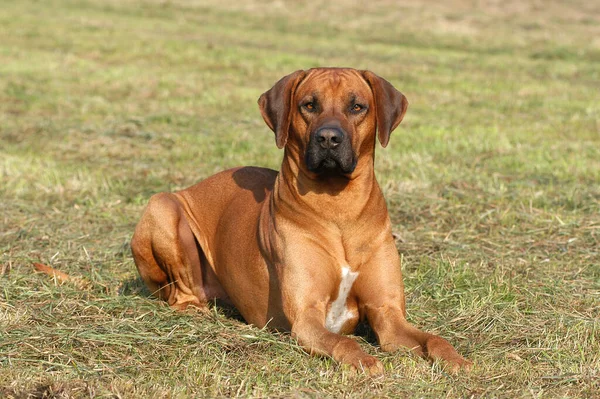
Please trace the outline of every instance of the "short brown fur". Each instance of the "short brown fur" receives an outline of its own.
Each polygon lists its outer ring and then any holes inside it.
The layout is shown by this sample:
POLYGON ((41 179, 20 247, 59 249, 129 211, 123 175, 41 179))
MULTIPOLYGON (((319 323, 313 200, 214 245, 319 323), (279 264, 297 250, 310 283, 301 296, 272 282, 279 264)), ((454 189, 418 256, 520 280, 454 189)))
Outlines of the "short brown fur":
POLYGON ((419 330, 407 322, 400 260, 394 241, 385 201, 374 174, 374 156, 376 135, 383 146, 387 145, 391 133, 404 117, 409 102, 390 83, 370 72, 351 69, 319 68, 289 74, 259 98, 259 106, 266 123, 275 132, 277 145, 285 150, 280 172, 262 168, 244 167, 221 172, 187 189, 173 193, 161 193, 152 197, 137 227, 131 244, 136 265, 142 278, 154 293, 175 308, 182 309, 190 305, 206 310, 208 300, 219 299, 232 303, 249 323, 290 331, 309 352, 328 356, 370 374, 383 373, 383 367, 380 361, 364 352, 355 340, 340 334, 352 332, 361 318, 368 320, 383 350, 392 351, 404 346, 432 360, 440 359, 453 372, 471 365, 445 339, 419 330), (355 167, 350 173, 320 175, 306 167, 305 158, 311 136, 321 126, 332 123, 342 131, 353 152, 355 167), (341 268, 346 265, 358 274, 345 305, 354 316, 345 322, 338 334, 325 328, 326 314, 338 294, 341 278, 341 268), (349 101, 365 105, 359 113, 348 111, 349 101), (309 101, 313 109, 302 107, 309 101))

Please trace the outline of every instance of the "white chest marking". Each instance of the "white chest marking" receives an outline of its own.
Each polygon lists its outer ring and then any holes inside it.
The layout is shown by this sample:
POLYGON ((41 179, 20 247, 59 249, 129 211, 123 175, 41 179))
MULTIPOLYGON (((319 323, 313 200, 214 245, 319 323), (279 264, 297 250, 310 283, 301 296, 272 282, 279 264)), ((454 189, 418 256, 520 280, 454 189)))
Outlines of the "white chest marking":
POLYGON ((332 303, 326 317, 325 327, 330 331, 334 333, 339 333, 345 322, 353 317, 354 313, 350 311, 346 308, 346 304, 348 296, 353 284, 358 276, 359 272, 352 272, 348 266, 344 266, 342 269, 340 286, 339 286, 337 298, 332 303))

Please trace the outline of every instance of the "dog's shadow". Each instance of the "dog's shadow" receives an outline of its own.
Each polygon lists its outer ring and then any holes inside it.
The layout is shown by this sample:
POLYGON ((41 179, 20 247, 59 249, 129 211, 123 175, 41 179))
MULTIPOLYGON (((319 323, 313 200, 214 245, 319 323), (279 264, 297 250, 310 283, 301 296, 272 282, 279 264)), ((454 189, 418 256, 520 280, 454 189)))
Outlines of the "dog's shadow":
MULTIPOLYGON (((138 276, 129 278, 123 281, 119 290, 119 296, 123 296, 140 297, 156 301, 158 305, 161 301, 156 298, 153 294, 147 287, 141 277, 138 276)), ((220 300, 213 300, 209 305, 210 309, 216 308, 218 314, 221 314, 230 319, 245 323, 245 321, 241 314, 238 312, 236 308, 220 300)))
MULTIPOLYGON (((119 292, 119 296, 124 296, 141 297, 155 300, 158 304, 159 300, 154 297, 141 278, 142 277, 132 277, 122 282, 119 292)), ((226 303, 216 300, 218 301, 212 301, 209 306, 211 309, 216 308, 218 314, 221 314, 228 318, 239 322, 246 323, 242 315, 238 312, 236 308, 226 303)), ((372 345, 377 345, 377 340, 375 334, 367 322, 361 322, 357 327, 354 335, 361 338, 368 343, 372 345)))
POLYGON ((151 297, 152 293, 148 289, 140 276, 129 278, 122 282, 120 287, 118 291, 119 296, 151 297))

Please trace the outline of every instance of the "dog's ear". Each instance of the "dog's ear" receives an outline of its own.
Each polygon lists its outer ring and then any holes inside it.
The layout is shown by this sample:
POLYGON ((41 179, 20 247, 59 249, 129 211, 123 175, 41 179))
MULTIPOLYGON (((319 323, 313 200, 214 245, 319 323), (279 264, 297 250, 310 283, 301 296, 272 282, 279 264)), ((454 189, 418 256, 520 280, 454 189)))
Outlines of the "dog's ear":
POLYGON ((386 147, 389 141, 391 133, 400 123, 404 117, 408 107, 408 102, 405 96, 397 90, 386 80, 369 71, 362 71, 363 76, 370 86, 374 96, 376 113, 378 137, 382 146, 386 147))
POLYGON ((287 142, 291 118, 291 110, 294 106, 292 101, 296 87, 302 80, 306 74, 304 70, 299 70, 280 79, 272 88, 261 95, 258 102, 263 119, 269 127, 275 133, 277 148, 283 148, 287 142))

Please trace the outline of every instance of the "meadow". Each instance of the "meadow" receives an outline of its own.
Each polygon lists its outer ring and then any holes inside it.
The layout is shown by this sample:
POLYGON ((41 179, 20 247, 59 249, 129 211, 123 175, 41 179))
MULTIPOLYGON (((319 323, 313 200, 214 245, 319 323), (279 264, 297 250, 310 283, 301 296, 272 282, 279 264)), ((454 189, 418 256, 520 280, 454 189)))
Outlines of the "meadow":
POLYGON ((349 397, 399 397, 600 398, 600 3, 582 0, 432 1, 356 1, 111 0, 0 1, 0 398, 349 397), (381 353, 366 327, 356 333, 361 346, 384 361, 386 375, 376 378, 351 373, 328 359, 308 356, 289 335, 250 327, 232 310, 212 305, 210 315, 174 311, 151 297, 138 278, 128 243, 148 198, 156 192, 182 189, 220 170, 244 164, 278 168, 282 155, 260 114, 255 100, 281 77, 293 71, 320 66, 346 66, 371 70, 392 82, 410 100, 409 112, 385 149, 377 148, 376 171, 388 205, 403 266, 409 321, 443 336, 475 364, 471 373, 454 376, 407 352, 381 353), (65 283, 34 271, 36 261, 73 276, 65 283))

